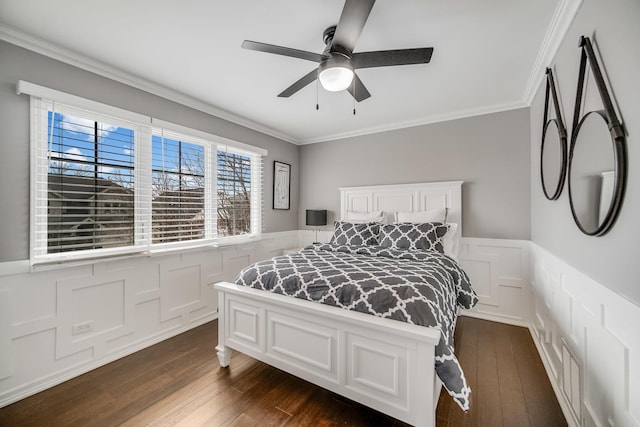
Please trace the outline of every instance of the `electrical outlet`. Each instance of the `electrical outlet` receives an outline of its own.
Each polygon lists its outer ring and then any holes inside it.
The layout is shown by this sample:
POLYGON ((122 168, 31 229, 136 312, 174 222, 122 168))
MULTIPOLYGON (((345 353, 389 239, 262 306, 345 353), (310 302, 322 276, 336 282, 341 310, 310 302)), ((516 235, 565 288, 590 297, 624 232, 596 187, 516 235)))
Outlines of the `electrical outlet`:
POLYGON ((86 321, 88 322, 79 323, 72 326, 72 335, 76 335, 83 334, 89 332, 93 330, 93 322, 91 321, 86 321))

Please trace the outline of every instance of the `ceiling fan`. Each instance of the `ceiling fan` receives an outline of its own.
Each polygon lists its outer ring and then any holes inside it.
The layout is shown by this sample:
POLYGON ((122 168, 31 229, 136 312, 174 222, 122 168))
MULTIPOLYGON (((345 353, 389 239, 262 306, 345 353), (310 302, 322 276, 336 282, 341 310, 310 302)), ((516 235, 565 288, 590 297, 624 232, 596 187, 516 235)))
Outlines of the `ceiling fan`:
POLYGON ((323 34, 323 39, 326 46, 322 54, 247 40, 242 43, 242 48, 297 58, 315 62, 320 65, 280 93, 277 97, 289 97, 318 78, 325 90, 334 91, 346 90, 359 102, 371 96, 359 77, 355 73, 355 69, 429 63, 433 52, 433 47, 421 48, 360 52, 354 53, 354 48, 376 0, 346 0, 338 25, 327 28, 323 34))

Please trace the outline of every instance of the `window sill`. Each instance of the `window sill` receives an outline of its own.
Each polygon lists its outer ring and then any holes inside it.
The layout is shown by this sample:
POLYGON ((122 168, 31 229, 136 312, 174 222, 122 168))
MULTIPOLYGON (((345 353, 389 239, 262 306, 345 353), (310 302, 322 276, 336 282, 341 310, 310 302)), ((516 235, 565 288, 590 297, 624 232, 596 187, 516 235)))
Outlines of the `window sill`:
MULTIPOLYGON (((33 261, 29 263, 29 272, 38 272, 66 268, 70 268, 109 262, 115 261, 130 260, 142 258, 151 258, 161 256, 214 249, 226 247, 238 246, 256 242, 262 240, 262 236, 244 236, 240 237, 232 237, 214 241, 210 241, 189 245, 180 245, 161 247, 156 247, 139 251, 133 251, 129 253, 123 253, 99 256, 89 256, 80 258, 41 260, 33 261)), ((0 276, 4 275, 0 270, 0 276)))

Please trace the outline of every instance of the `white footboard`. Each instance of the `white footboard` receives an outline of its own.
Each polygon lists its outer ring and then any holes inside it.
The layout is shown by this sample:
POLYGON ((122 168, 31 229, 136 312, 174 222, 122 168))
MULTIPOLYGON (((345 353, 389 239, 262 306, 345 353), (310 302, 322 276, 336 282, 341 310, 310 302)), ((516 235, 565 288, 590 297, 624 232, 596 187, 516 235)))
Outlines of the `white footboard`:
POLYGON ((418 426, 435 426, 435 412, 440 386, 434 371, 434 347, 438 343, 440 334, 436 329, 417 326, 244 287, 225 282, 214 284, 219 293, 219 342, 217 347, 220 364, 227 367, 230 362, 230 349, 234 349, 280 369, 403 421, 418 426))

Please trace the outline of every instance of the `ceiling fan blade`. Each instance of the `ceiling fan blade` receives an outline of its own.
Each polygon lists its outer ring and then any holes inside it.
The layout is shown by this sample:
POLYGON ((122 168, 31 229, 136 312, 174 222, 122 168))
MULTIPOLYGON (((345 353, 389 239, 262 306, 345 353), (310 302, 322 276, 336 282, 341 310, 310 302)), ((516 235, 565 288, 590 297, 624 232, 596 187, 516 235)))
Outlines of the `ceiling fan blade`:
POLYGON ((370 97, 371 95, 362 82, 358 76, 354 72, 354 77, 353 84, 348 87, 347 90, 353 97, 358 102, 362 101, 370 97))
POLYGON ((297 92, 312 82, 317 79, 317 69, 315 69, 310 72, 294 83, 278 95, 278 97, 289 97, 297 92))
POLYGON ((428 48, 402 49, 380 51, 362 52, 354 53, 352 59, 352 64, 354 69, 365 68, 416 64, 429 63, 433 52, 433 48, 428 48))
POLYGON ((376 0, 346 0, 344 7, 333 38, 333 45, 338 45, 352 52, 366 22, 376 0))
POLYGON ((280 55, 302 59, 312 61, 318 63, 322 61, 326 56, 312 52, 311 52, 290 48, 273 45, 264 43, 246 40, 242 44, 242 48, 252 50, 280 55))

